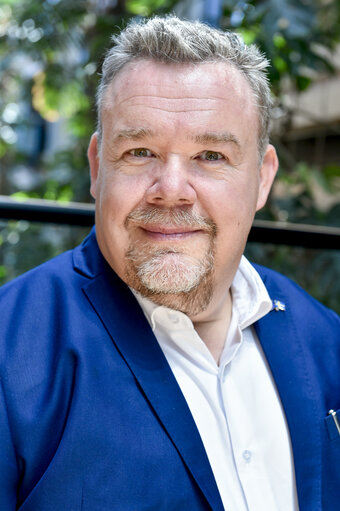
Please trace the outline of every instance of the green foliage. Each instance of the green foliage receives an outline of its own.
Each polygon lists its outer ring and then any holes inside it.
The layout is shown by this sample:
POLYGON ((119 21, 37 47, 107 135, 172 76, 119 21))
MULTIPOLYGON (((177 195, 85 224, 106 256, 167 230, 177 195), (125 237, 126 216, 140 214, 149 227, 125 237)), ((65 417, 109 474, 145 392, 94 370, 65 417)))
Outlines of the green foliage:
POLYGON ((330 73, 334 70, 330 58, 330 51, 334 49, 340 38, 340 8, 338 0, 271 0, 238 2, 225 0, 222 24, 223 28, 233 28, 246 36, 246 43, 255 42, 264 52, 273 64, 270 70, 270 79, 274 90, 279 94, 283 76, 293 80, 298 90, 305 90, 311 82, 311 76, 315 76, 315 71, 330 73))
POLYGON ((128 11, 132 14, 145 17, 151 16, 154 13, 159 9, 162 8, 167 10, 171 8, 173 4, 173 2, 166 1, 162 0, 146 0, 142 1, 138 0, 126 0, 126 7, 128 11))
POLYGON ((335 226, 339 226, 340 196, 340 166, 335 164, 327 166, 323 169, 312 167, 300 161, 292 170, 281 167, 277 178, 274 184, 271 195, 266 208, 258 213, 258 218, 310 224, 335 226))

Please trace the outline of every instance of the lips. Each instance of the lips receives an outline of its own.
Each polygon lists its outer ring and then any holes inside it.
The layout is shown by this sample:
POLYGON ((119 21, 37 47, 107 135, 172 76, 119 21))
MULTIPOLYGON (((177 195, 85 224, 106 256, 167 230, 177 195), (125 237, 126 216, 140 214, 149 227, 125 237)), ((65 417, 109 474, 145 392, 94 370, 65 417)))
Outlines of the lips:
POLYGON ((187 226, 169 226, 153 225, 151 226, 147 225, 139 228, 149 237, 153 239, 164 240, 181 240, 190 237, 190 236, 204 231, 200 229, 194 229, 187 226))
POLYGON ((131 224, 143 231, 147 235, 152 236, 153 234, 162 235, 167 237, 179 235, 184 236, 188 236, 197 233, 203 233, 215 236, 217 231, 216 224, 210 219, 194 212, 179 208, 164 209, 153 207, 148 207, 144 208, 137 208, 130 212, 125 221, 125 227, 128 229, 131 224))

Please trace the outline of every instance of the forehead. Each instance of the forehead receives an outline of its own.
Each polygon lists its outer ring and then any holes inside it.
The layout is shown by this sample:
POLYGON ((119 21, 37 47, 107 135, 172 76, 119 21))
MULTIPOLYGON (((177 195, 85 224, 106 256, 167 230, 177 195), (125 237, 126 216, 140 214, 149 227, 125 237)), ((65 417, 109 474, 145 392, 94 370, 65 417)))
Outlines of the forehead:
POLYGON ((249 131, 250 121, 254 132, 254 121, 257 125, 258 114, 254 95, 248 82, 244 75, 231 64, 222 62, 211 62, 195 64, 173 64, 163 63, 147 60, 140 60, 129 64, 122 69, 110 84, 105 93, 102 110, 103 127, 106 123, 111 129, 126 120, 144 126, 155 121, 160 123, 162 119, 167 126, 179 127, 185 125, 189 128, 203 122, 209 122, 211 128, 220 129, 223 122, 237 124, 240 130, 249 131))
POLYGON ((110 106, 112 101, 128 99, 132 95, 137 95, 145 91, 149 96, 153 93, 176 99, 187 95, 226 99, 232 96, 244 106, 251 104, 255 105, 255 98, 247 79, 239 70, 230 63, 223 62, 186 63, 180 64, 165 63, 149 60, 138 60, 126 65, 115 77, 107 89, 104 99, 104 106, 110 106))

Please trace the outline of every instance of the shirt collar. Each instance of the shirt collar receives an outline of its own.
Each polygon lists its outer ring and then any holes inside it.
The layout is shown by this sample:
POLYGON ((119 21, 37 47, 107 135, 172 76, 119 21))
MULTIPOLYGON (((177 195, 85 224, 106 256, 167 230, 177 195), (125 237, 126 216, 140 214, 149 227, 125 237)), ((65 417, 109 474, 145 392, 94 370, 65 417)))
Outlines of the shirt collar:
POLYGON ((232 283, 231 289, 233 304, 233 312, 236 311, 238 318, 239 327, 243 330, 257 321, 271 311, 272 307, 272 301, 264 284, 260 276, 253 266, 248 261, 245 256, 242 256, 239 266, 232 283))
MULTIPOLYGON (((272 303, 267 290, 261 278, 255 269, 243 255, 233 280, 231 288, 232 300, 232 313, 236 315, 239 328, 243 330, 266 315, 272 308, 272 303)), ((155 328, 155 311, 161 308, 165 309, 170 313, 182 316, 182 322, 185 316, 188 328, 193 328, 191 320, 184 314, 178 311, 174 311, 163 306, 160 306, 131 289, 154 332, 155 328)))

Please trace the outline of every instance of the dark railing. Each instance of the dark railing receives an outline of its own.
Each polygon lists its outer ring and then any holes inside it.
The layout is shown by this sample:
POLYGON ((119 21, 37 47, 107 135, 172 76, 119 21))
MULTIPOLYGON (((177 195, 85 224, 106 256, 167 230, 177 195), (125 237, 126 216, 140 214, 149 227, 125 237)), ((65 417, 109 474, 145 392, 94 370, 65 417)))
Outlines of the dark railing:
MULTIPOLYGON (((34 222, 51 223, 78 226, 92 226, 94 222, 94 205, 90 204, 74 203, 62 204, 58 202, 43 200, 28 199, 23 201, 4 196, 0 196, 0 218, 10 220, 25 220, 34 222)), ((254 242, 278 244, 296 246, 302 246, 307 248, 340 249, 340 227, 330 227, 259 220, 254 220, 253 225, 247 241, 254 242)))
POLYGON ((50 223, 78 226, 92 226, 94 223, 94 205, 81 203, 64 203, 46 200, 32 199, 19 200, 4 196, 0 196, 0 218, 11 220, 25 220, 33 222, 50 223))

